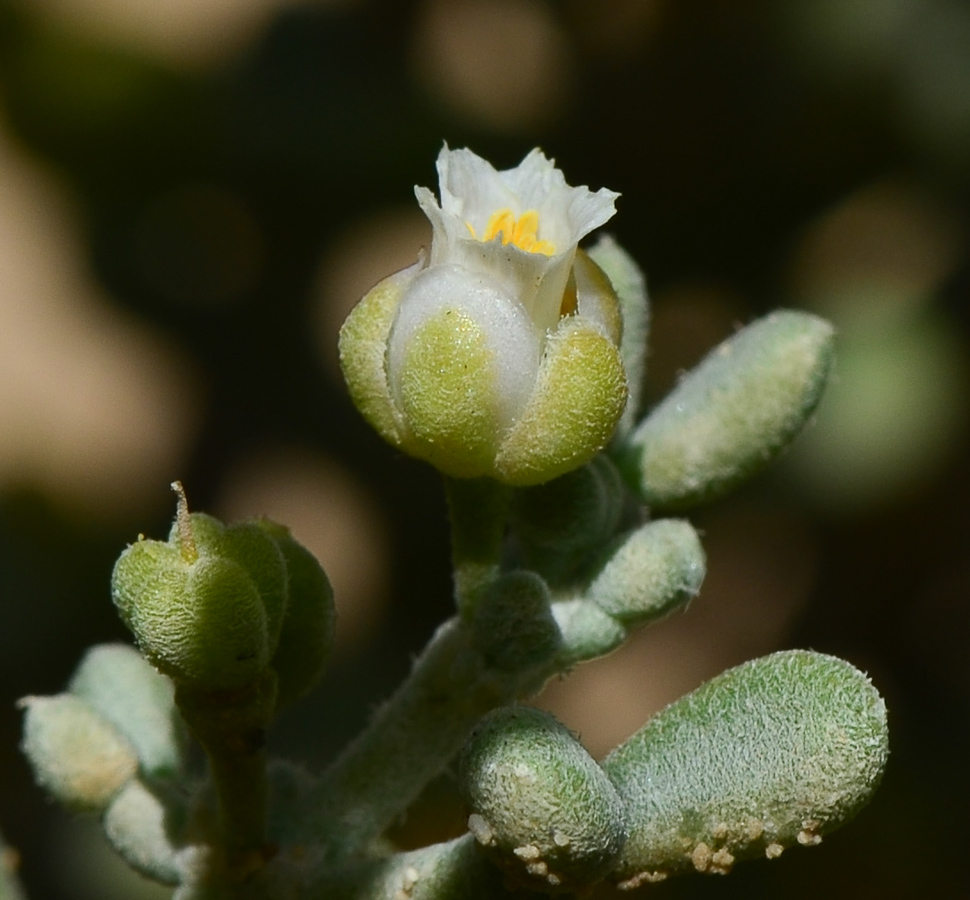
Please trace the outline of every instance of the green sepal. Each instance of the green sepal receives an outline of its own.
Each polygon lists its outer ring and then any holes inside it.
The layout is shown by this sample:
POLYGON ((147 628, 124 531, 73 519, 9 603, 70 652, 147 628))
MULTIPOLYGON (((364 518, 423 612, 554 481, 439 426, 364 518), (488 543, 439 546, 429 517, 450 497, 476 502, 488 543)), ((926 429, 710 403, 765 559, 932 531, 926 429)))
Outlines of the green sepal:
MULTIPOLYGON (((204 513, 191 513, 188 519, 199 557, 223 557, 233 561, 249 574, 263 602, 266 618, 268 652, 272 655, 277 646, 287 603, 288 591, 288 576, 286 562, 277 543, 258 522, 242 522, 227 526, 215 518, 204 513)), ((179 524, 176 520, 169 537, 169 543, 176 544, 179 539, 179 524)))
POLYGON ((112 595, 120 614, 137 639, 140 650, 153 665, 176 681, 203 690, 236 689, 254 680, 268 663, 266 612, 262 598, 249 573, 231 559, 206 555, 187 560, 180 548, 169 543, 143 539, 127 548, 115 565, 112 577, 112 595))
POLYGON ((881 697, 864 674, 840 659, 808 651, 784 651, 734 667, 663 710, 601 763, 625 803, 630 833, 613 878, 627 888, 683 871, 726 873, 736 860, 755 857, 774 858, 794 843, 810 847, 850 819, 867 803, 881 778, 888 754, 886 710, 881 697))
POLYGON ((132 745, 119 730, 80 698, 69 693, 49 697, 26 697, 19 703, 26 710, 22 748, 32 766, 36 782, 64 805, 80 811, 100 812, 138 771, 138 758, 132 745))
POLYGON ((132 647, 121 644, 104 644, 89 648, 76 670, 69 685, 69 691, 83 700, 119 730, 131 743, 137 754, 142 772, 152 777, 174 776, 182 769, 185 738, 184 726, 174 704, 174 691, 171 681, 157 671, 132 647))
POLYGON ((332 654, 336 632, 336 611, 332 586, 320 563, 312 553, 292 537, 287 527, 261 519, 257 524, 273 538, 283 555, 288 573, 289 595, 277 649, 270 662, 278 677, 277 708, 282 708, 300 697, 314 685, 326 669, 332 654))
POLYGON ((804 313, 780 310, 753 323, 717 347, 699 366, 690 372, 615 451, 622 470, 644 501, 654 509, 684 509, 721 495, 765 465, 794 438, 818 404, 833 358, 833 327, 823 319, 804 313))
POLYGON ((619 300, 623 324, 620 351, 625 369, 629 395, 626 407, 618 425, 618 432, 622 434, 628 432, 634 424, 640 412, 645 375, 650 319, 649 297, 643 272, 632 257, 611 236, 602 236, 594 246, 588 250, 588 255, 607 275, 619 300))
MULTIPOLYGON (((620 346, 624 329, 624 322, 622 309, 611 279, 601 267, 583 249, 576 249, 571 276, 576 297, 575 312, 581 318, 595 324, 616 347, 620 346)), ((575 314, 567 312, 569 289, 568 285, 561 312, 565 316, 575 314)))
POLYGON ((491 474, 499 442, 501 398, 497 391, 497 365, 481 324, 461 309, 445 308, 427 318, 408 341, 400 374, 400 406, 410 434, 403 448, 427 461, 446 474, 460 478, 472 478, 491 474))
POLYGON ((570 892, 585 889, 607 876, 627 839, 623 805, 607 776, 574 736, 550 714, 528 707, 503 707, 492 712, 477 726, 462 753, 459 778, 463 795, 471 813, 468 826, 486 853, 518 887, 548 893, 570 892))
POLYGON ((394 320, 404 289, 424 263, 421 259, 417 264, 384 279, 370 291, 354 308, 341 328, 339 338, 339 353, 340 365, 352 400, 367 421, 387 442, 400 447, 404 443, 406 431, 395 408, 386 372, 386 356, 388 340, 394 320))
POLYGON ((587 462, 610 441, 627 401, 626 377, 618 348, 598 326, 578 315, 561 320, 559 327, 548 336, 534 391, 524 410, 503 440, 495 460, 495 477, 508 484, 526 486, 547 482, 587 462))

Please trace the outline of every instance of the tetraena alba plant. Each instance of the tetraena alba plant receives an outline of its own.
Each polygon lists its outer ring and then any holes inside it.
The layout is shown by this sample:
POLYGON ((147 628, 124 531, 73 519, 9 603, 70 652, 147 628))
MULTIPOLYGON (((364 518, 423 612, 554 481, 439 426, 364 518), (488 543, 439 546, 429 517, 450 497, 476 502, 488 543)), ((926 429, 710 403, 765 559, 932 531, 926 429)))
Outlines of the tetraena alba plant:
POLYGON ((776 857, 789 847, 814 845, 865 806, 879 781, 887 756, 886 707, 864 674, 839 659, 809 651, 780 652, 731 669, 662 711, 600 762, 594 760, 570 731, 545 712, 520 704, 552 677, 615 649, 635 630, 686 604, 700 590, 706 563, 698 535, 686 519, 671 517, 723 493, 771 459, 794 438, 820 398, 832 357, 833 329, 814 315, 779 311, 740 330, 683 378, 664 402, 640 418, 649 305, 642 276, 627 254, 608 237, 584 252, 577 242, 613 216, 616 193, 567 186, 561 172, 537 149, 512 170, 498 172, 470 151, 444 149, 439 156, 440 198, 419 187, 416 198, 434 227, 430 254, 374 287, 352 312, 341 333, 339 354, 351 396, 367 420, 393 445, 443 472, 452 522, 456 615, 440 627, 406 679, 357 739, 319 776, 266 755, 265 734, 278 711, 308 690, 325 671, 336 621, 331 587, 320 565, 281 525, 261 520, 230 525, 189 509, 180 485, 176 520, 166 541, 140 538, 123 552, 113 572, 113 600, 139 646, 106 645, 89 650, 64 694, 27 698, 24 747, 40 783, 63 804, 99 815, 108 842, 137 870, 174 888, 177 899, 434 900, 585 893, 602 881, 630 889, 686 871, 727 874, 739 859, 776 857), (465 836, 415 851, 397 852, 383 836, 429 781, 454 761, 469 820, 465 836), (198 774, 185 760, 189 736, 206 751, 207 771, 198 774))

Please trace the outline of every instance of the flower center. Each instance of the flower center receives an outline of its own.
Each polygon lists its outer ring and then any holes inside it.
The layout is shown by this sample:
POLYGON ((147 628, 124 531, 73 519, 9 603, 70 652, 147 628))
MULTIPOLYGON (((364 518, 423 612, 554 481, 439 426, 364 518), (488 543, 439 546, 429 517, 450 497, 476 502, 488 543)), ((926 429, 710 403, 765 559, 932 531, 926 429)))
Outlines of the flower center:
MULTIPOLYGON (((535 209, 525 211, 516 220, 510 208, 503 208, 493 213, 489 219, 481 241, 488 242, 500 236, 503 245, 512 244, 522 251, 550 256, 555 254, 555 247, 550 241, 538 240, 538 213, 535 209)), ((473 238, 479 239, 472 225, 465 222, 473 238)))

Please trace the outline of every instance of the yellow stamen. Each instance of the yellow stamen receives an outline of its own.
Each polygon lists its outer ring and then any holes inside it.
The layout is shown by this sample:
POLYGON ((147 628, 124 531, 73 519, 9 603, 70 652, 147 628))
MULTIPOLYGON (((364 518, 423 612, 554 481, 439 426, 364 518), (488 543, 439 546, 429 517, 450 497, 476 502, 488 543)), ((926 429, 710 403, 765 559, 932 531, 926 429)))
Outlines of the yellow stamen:
POLYGON ((493 213, 488 222, 484 236, 483 241, 487 242, 492 240, 501 234, 502 244, 508 244, 512 238, 514 230, 515 222, 511 209, 507 208, 496 211, 493 213))
POLYGON ((518 221, 514 223, 512 242, 517 246, 530 252, 537 242, 538 226, 538 214, 536 210, 528 210, 521 215, 518 221))
MULTIPOLYGON (((488 242, 500 236, 503 245, 512 244, 523 251, 551 256, 555 254, 555 247, 550 241, 538 240, 538 212, 534 210, 527 210, 516 220, 510 208, 503 208, 493 213, 488 222, 481 241, 488 242)), ((465 222, 473 238, 478 239, 472 224, 465 222)))

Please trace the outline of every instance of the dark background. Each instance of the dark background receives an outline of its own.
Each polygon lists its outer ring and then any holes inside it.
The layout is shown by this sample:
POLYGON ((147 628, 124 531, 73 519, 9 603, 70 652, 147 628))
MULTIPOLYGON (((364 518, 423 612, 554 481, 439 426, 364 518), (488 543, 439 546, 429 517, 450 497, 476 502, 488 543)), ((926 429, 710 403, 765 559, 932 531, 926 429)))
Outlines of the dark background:
MULTIPOLYGON (((19 754, 19 696, 60 691, 87 644, 126 639, 107 590, 113 559, 137 535, 163 536, 175 505, 167 484, 180 477, 194 507, 230 516, 265 512, 289 522, 331 570, 341 606, 341 650, 324 684, 280 722, 275 749, 318 765, 334 753, 396 682, 451 604, 443 498, 434 473, 383 445, 351 408, 334 365, 335 331, 350 305, 372 282, 412 261, 428 237, 412 198, 413 184, 435 186, 433 162, 442 142, 471 148, 504 169, 538 144, 562 166, 569 182, 622 191, 611 232, 645 265, 654 302, 648 396, 654 403, 707 349, 742 323, 779 305, 801 306, 831 317, 839 329, 839 365, 815 426, 773 470, 696 519, 710 552, 708 583, 691 609, 553 688, 543 697, 601 755, 659 707, 727 666, 780 647, 804 646, 842 655, 869 672, 889 702, 893 755, 880 793, 858 820, 814 851, 792 850, 777 862, 746 865, 727 878, 693 876, 646 890, 663 897, 966 897, 970 881, 963 846, 970 702, 970 512, 967 465, 970 160, 970 4, 957 0, 821 0, 791 5, 758 0, 462 0, 319 3, 113 3, 109 0, 0 1, 0 816, 31 898, 159 896, 119 874, 86 822, 73 820, 41 796, 19 754)), ((398 829, 405 845, 445 837, 463 826, 447 775, 398 829)))

